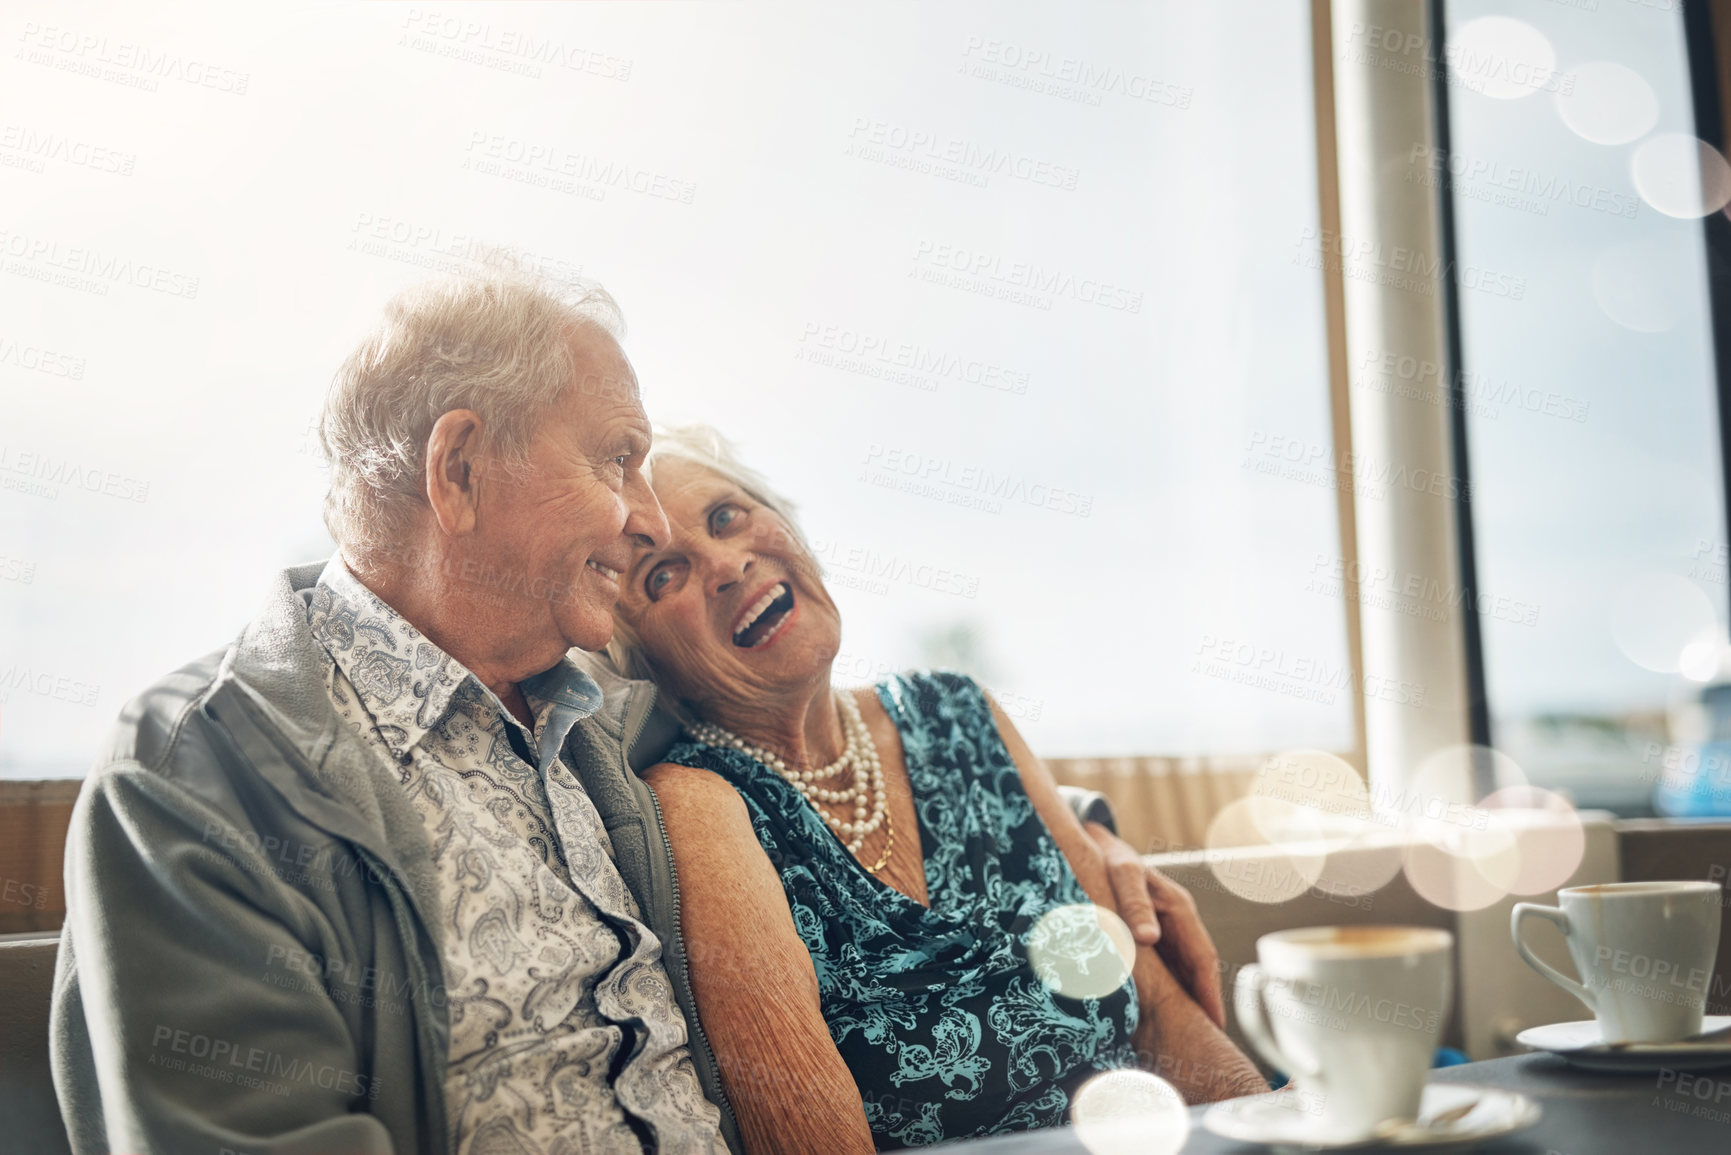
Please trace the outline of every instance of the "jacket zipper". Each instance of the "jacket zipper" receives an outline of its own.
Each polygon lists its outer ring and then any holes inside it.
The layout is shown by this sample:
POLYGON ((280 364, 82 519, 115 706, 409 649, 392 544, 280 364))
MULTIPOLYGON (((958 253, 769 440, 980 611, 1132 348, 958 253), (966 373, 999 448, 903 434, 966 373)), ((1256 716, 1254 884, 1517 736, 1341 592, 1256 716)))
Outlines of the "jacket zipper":
MULTIPOLYGON (((691 1035, 702 1048, 715 1075, 717 1106, 731 1124, 734 1133, 739 1134, 738 1121, 722 1084, 720 1066, 697 1010, 697 1004, 690 980, 688 961, 685 957, 683 939, 679 938, 677 948, 681 956, 677 979, 685 1004, 693 1009, 690 1018, 691 1035)), ((667 862, 672 895, 673 932, 677 937, 681 932, 681 901, 677 871, 661 805, 653 789, 644 783, 644 788, 650 798, 667 862)), ((642 711, 634 726, 626 733, 623 748, 626 773, 632 774, 630 759, 632 746, 641 733, 653 708, 657 690, 652 684, 647 688, 649 707, 642 711)))

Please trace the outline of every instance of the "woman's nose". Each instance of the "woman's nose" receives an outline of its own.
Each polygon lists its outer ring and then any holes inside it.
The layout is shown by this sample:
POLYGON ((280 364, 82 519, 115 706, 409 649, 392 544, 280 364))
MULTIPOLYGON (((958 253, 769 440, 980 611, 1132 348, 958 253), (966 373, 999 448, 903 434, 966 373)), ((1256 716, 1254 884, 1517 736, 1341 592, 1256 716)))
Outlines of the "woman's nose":
POLYGON ((724 593, 744 579, 755 565, 749 552, 734 550, 719 551, 705 563, 709 571, 707 584, 713 594, 724 593))

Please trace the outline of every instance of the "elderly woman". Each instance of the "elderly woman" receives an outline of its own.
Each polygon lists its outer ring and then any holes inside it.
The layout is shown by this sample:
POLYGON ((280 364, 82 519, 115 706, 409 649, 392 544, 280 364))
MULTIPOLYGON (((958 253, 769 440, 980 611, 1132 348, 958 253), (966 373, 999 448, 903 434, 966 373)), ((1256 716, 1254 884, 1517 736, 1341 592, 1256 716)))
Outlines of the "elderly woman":
POLYGON ((662 808, 683 890, 682 917, 700 1014, 751 1153, 862 1152, 1062 1123, 1075 1089, 1092 1074, 1144 1062, 1178 1083, 1191 1100, 1266 1090, 1256 1071, 1148 947, 1112 949, 1090 904, 1115 909, 1101 852, 1060 798, 1049 774, 991 698, 965 676, 931 673, 899 675, 867 690, 835 691, 829 679, 840 641, 840 618, 787 504, 737 461, 719 435, 697 427, 658 435, 649 472, 673 533, 665 549, 640 549, 622 582, 613 660, 628 672, 653 677, 686 722, 686 738, 646 775, 662 808))

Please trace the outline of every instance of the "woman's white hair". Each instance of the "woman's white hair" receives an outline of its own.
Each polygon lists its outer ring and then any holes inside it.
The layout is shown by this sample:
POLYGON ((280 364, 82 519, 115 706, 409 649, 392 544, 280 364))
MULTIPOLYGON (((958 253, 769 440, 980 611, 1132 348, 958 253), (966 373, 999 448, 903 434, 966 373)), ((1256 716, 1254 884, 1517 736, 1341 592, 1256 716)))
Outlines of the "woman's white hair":
MULTIPOLYGON (((645 473, 653 485, 656 463, 674 460, 698 466, 735 485, 755 502, 781 516, 803 552, 817 566, 811 546, 796 518, 796 505, 772 487, 762 474, 744 464, 731 442, 712 426, 699 423, 654 428, 652 446, 646 460, 645 473)), ((605 652, 614 666, 625 677, 653 680, 657 676, 643 649, 640 638, 616 612, 614 635, 605 652)))
POLYGON ((393 297, 375 329, 339 368, 326 398, 318 432, 331 477, 323 517, 332 536, 350 557, 366 557, 398 546, 416 508, 425 506, 425 449, 433 426, 444 413, 472 409, 483 421, 483 448, 508 475, 526 469, 528 443, 537 418, 576 381, 571 345, 573 331, 590 326, 618 339, 624 328, 615 300, 599 284, 551 285, 507 265, 501 260, 472 273, 455 274, 413 286, 393 297))

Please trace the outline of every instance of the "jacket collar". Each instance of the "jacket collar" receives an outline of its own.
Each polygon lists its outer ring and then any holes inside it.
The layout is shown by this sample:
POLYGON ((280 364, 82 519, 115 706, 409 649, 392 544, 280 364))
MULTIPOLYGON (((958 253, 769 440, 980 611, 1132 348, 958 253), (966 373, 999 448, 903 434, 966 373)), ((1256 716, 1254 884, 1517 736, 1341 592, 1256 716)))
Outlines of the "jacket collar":
POLYGON ((426 833, 413 806, 399 786, 396 769, 375 754, 336 713, 326 690, 327 655, 311 633, 300 591, 314 586, 323 563, 282 570, 274 577, 264 606, 227 653, 203 708, 228 732, 254 770, 308 820, 370 852, 400 877, 435 949, 442 955, 442 929, 436 916, 438 887, 426 833))

